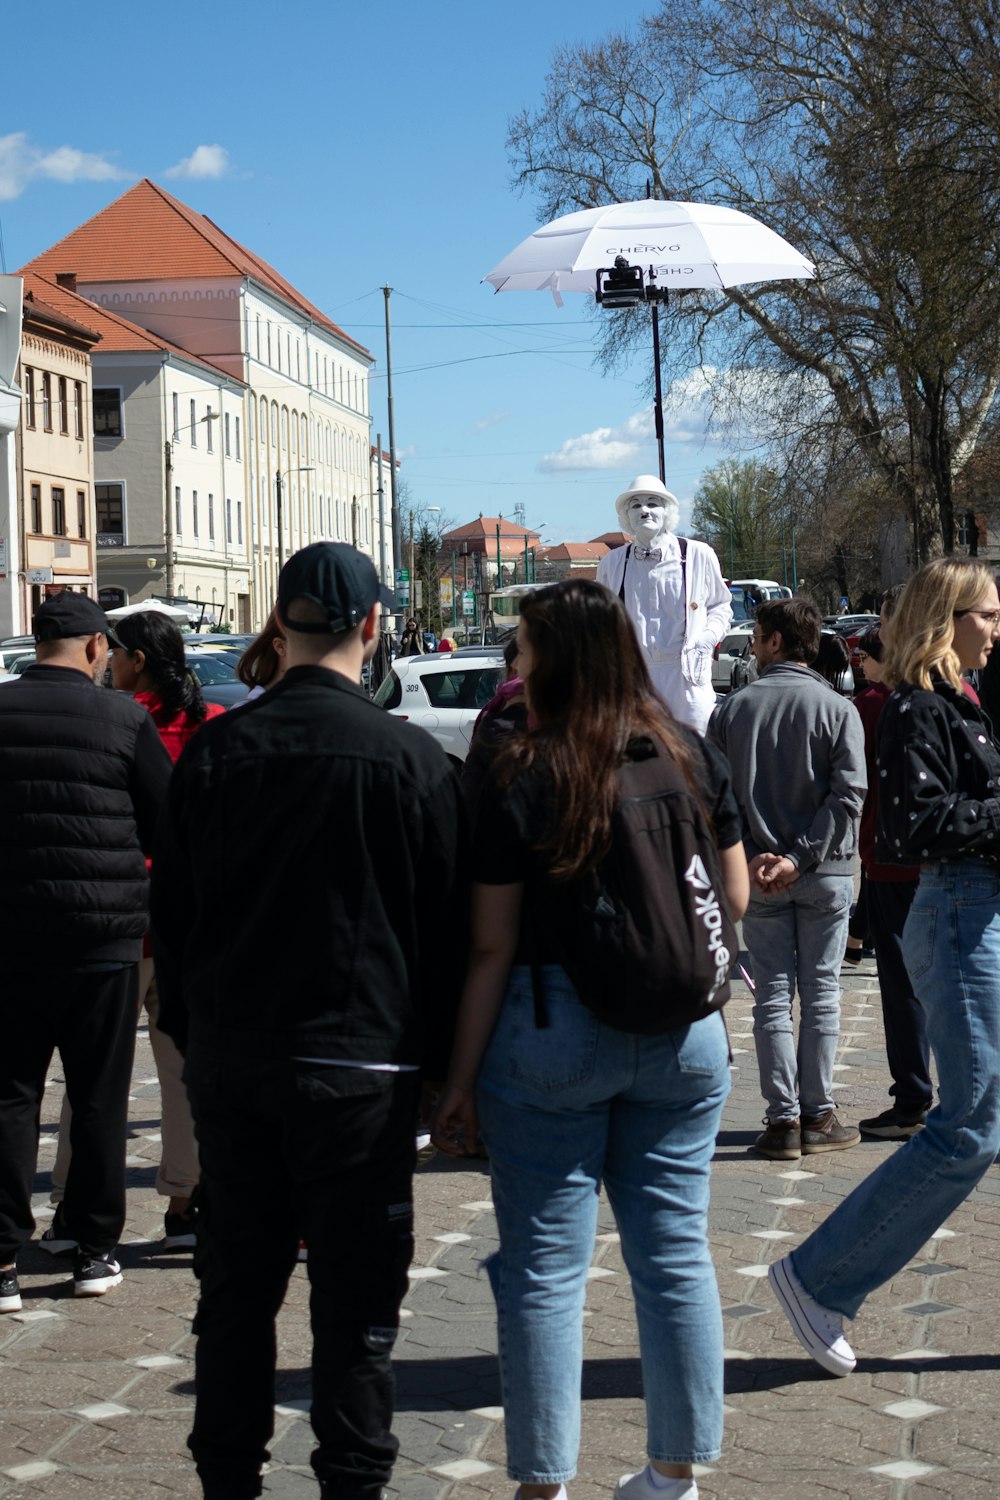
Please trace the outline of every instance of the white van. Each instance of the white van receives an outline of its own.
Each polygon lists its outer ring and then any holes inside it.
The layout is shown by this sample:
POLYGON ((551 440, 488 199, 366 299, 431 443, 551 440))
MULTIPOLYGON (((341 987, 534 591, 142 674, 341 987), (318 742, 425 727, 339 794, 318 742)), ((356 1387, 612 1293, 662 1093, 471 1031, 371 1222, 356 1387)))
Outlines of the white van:
POLYGON ((793 597, 791 589, 772 580, 752 579, 738 579, 728 581, 733 603, 733 624, 753 618, 753 612, 758 604, 775 599, 793 597))

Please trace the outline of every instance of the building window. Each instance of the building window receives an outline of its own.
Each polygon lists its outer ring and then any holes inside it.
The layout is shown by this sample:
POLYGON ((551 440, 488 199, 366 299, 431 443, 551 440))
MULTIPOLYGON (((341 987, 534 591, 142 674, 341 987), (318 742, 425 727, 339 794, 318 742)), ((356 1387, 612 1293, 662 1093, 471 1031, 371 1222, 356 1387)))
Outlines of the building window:
POLYGON ((179 417, 179 396, 176 392, 172 394, 172 434, 174 442, 179 439, 180 426, 179 417))
POLYGON ((52 486, 51 491, 52 515, 52 531, 54 536, 66 536, 65 491, 63 487, 52 486))
POLYGON ((288 412, 287 408, 282 408, 281 415, 281 448, 286 451, 288 447, 288 412))
POLYGON ((190 430, 190 441, 193 448, 197 448, 197 429, 196 402, 192 399, 189 404, 190 418, 189 426, 190 430))
POLYGON ((243 545, 243 501, 238 499, 236 508, 237 514, 237 545, 243 545))
POLYGON ((227 458, 231 456, 231 445, 230 414, 225 412, 224 419, 224 453, 227 458))
MULTIPOLYGON (((42 401, 43 427, 45 431, 52 431, 52 410, 51 377, 46 372, 42 377, 42 401)), ((95 399, 97 394, 95 390, 95 399)))
POLYGON ((87 534, 86 523, 87 495, 85 491, 78 490, 76 495, 77 501, 77 534, 80 539, 85 539, 87 534))
POLYGON ((32 531, 36 534, 41 534, 43 529, 42 520, 41 485, 33 483, 31 487, 31 497, 32 531))
POLYGON ((272 357, 271 336, 271 323, 268 319, 266 327, 266 336, 267 362, 270 367, 273 363, 272 357))
POLYGON ((278 408, 276 403, 272 403, 271 410, 271 439, 272 447, 277 447, 278 435, 278 408))
POLYGON ((182 535, 183 529, 182 500, 180 486, 175 487, 175 534, 178 538, 182 535))
POLYGON ((260 418, 258 426, 258 434, 261 444, 266 444, 267 436, 267 403, 265 398, 261 396, 260 403, 260 418))
POLYGON ((34 370, 26 366, 23 371, 24 387, 26 410, 26 424, 28 428, 34 429, 36 425, 36 408, 35 377, 34 370))
POLYGON ((225 503, 225 518, 226 540, 227 545, 231 545, 233 540, 232 527, 232 501, 230 497, 227 497, 225 503))
POLYGON ((122 437, 122 398, 120 388, 101 388, 95 387, 93 393, 94 435, 100 437, 122 437))
POLYGON ((59 377, 57 387, 59 415, 59 430, 61 434, 68 435, 68 424, 69 418, 67 381, 65 377, 59 377))
POLYGON ((215 537, 215 522, 214 495, 209 492, 207 502, 208 538, 210 543, 214 543, 215 537))
POLYGON ((124 486, 120 483, 97 483, 94 490, 95 500, 97 539, 97 547, 124 547, 124 486))
POLYGON ((77 440, 83 440, 83 398, 81 382, 74 382, 74 435, 77 440))
POLYGON ((198 493, 196 490, 192 492, 193 537, 197 541, 199 537, 199 512, 198 493))
MULTIPOLYGON (((238 462, 241 461, 242 456, 241 447, 241 420, 239 416, 235 416, 235 457, 238 462)), ((253 408, 252 406, 248 409, 252 415, 253 408)))
POLYGON ((213 422, 214 414, 211 407, 207 405, 204 419, 207 433, 207 450, 210 454, 214 451, 213 436, 213 422))

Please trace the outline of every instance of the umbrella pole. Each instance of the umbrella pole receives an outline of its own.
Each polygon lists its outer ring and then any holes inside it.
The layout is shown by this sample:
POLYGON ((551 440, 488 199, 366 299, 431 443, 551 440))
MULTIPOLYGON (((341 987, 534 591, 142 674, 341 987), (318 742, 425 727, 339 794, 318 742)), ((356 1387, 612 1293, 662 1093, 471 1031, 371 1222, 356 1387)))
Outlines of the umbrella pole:
POLYGON ((654 420, 658 451, 659 475, 661 482, 665 483, 665 462, 661 372, 658 309, 656 301, 651 304, 652 321, 654 375, 654 420))

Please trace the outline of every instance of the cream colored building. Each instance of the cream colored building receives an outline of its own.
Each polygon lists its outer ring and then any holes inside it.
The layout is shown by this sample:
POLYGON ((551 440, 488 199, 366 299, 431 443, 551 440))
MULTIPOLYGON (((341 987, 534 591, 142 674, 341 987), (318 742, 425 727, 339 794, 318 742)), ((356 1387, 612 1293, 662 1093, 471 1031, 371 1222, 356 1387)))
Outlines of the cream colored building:
MULTIPOLYGON (((301 546, 320 538, 353 542, 378 561, 377 496, 373 507, 369 378, 373 357, 260 258, 153 183, 145 179, 30 264, 52 280, 72 276, 80 293, 105 311, 147 331, 243 389, 241 458, 251 621, 258 628, 271 609, 280 561, 301 546)), ((202 419, 201 398, 176 389, 181 401, 195 400, 195 417, 182 410, 179 426, 191 433, 202 419)), ((202 544, 190 565, 208 566, 208 548, 202 544)), ((192 458, 183 433, 174 442, 174 452, 192 458)), ((189 538, 182 528, 177 540, 177 564, 189 538)), ((182 509, 196 485, 192 479, 182 487, 182 509)), ((197 493, 202 507, 207 480, 201 475, 197 493)), ((185 509, 181 525, 193 528, 193 513, 185 509)), ((160 550, 167 549, 166 525, 160 528, 160 550)), ((147 478, 151 488, 160 482, 157 470, 147 478)), ((198 544, 206 542, 200 513, 198 544)))
POLYGON ((66 588, 96 597, 96 525, 92 423, 92 351, 99 341, 99 332, 85 321, 86 309, 69 312, 49 300, 45 284, 30 276, 25 279, 21 350, 17 381, 23 393, 21 419, 17 434, 16 461, 20 569, 14 594, 23 632, 29 632, 31 616, 46 597, 66 588))

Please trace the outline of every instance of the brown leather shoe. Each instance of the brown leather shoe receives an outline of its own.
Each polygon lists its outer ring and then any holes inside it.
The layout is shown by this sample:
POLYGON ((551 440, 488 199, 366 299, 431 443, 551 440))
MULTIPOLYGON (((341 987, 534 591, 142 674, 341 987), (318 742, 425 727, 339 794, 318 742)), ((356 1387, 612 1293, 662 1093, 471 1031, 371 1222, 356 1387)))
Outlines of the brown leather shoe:
POLYGON ((820 1153, 850 1148, 860 1143, 861 1137, 858 1128, 845 1126, 840 1123, 835 1113, 832 1109, 817 1117, 802 1117, 801 1149, 802 1155, 820 1153))
POLYGON ((778 1121, 764 1120, 765 1130, 755 1141, 754 1148, 759 1154, 769 1159, 782 1161, 799 1159, 802 1152, 800 1122, 798 1118, 792 1120, 778 1121))

